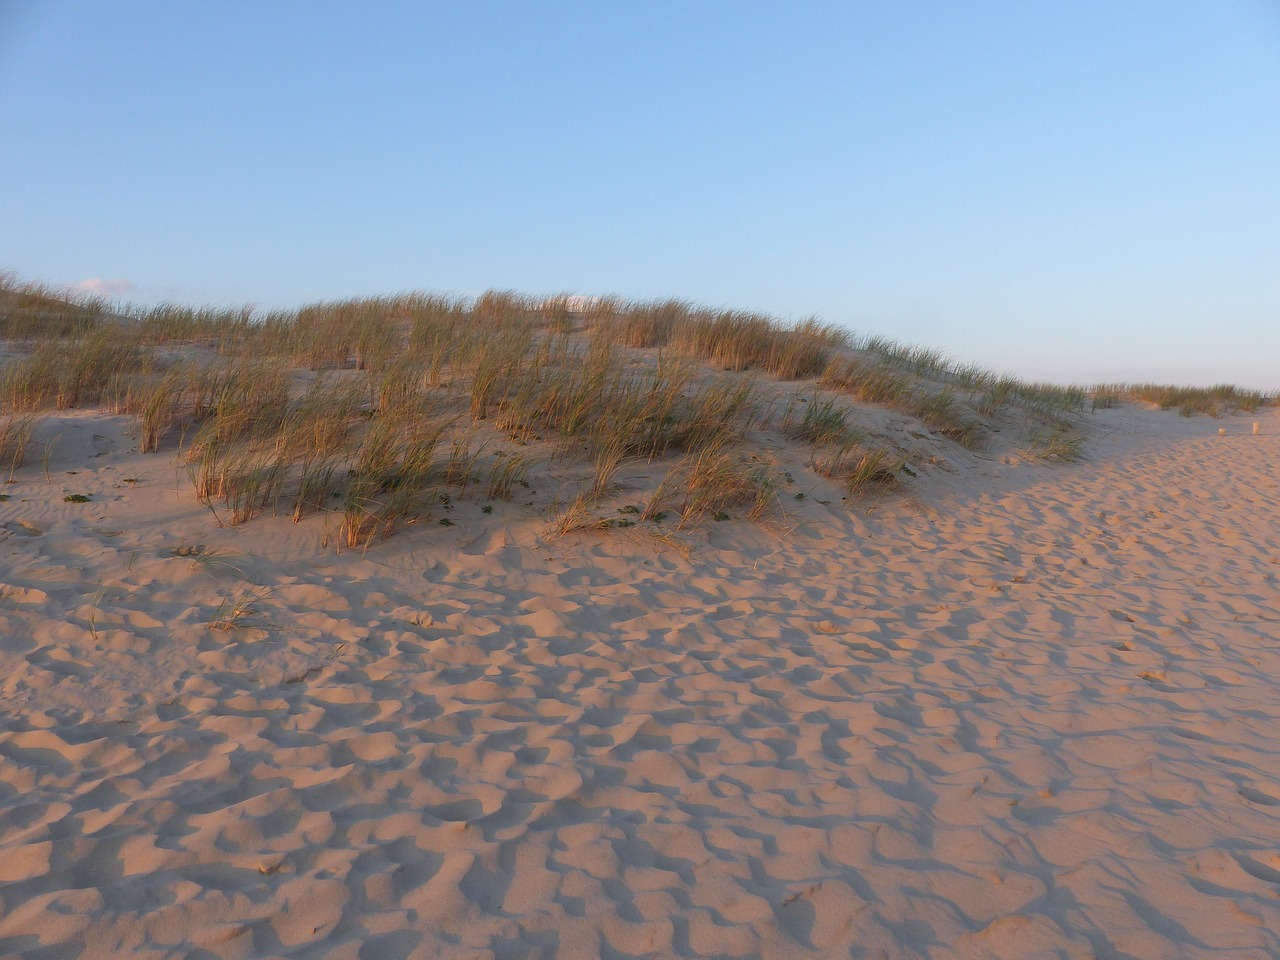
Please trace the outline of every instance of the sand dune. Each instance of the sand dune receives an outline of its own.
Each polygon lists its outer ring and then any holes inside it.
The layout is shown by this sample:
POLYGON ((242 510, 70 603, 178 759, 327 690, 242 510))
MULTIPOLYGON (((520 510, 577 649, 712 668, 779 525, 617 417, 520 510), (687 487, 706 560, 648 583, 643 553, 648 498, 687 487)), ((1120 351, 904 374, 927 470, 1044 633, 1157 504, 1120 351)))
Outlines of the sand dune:
POLYGON ((922 474, 910 496, 852 509, 799 483, 786 529, 714 522, 674 543, 621 530, 550 540, 544 522, 503 504, 489 517, 460 504, 454 526, 414 529, 361 555, 324 546, 324 523, 273 519, 224 530, 189 495, 171 457, 134 454, 128 419, 77 412, 52 425, 64 435, 49 478, 27 470, 0 505, 0 705, 0 954, 32 957, 621 958, 649 957, 1246 958, 1280 956, 1280 476, 1280 416, 1197 420, 1125 407, 1098 412, 1084 462, 1054 467, 975 457, 971 470, 922 474))

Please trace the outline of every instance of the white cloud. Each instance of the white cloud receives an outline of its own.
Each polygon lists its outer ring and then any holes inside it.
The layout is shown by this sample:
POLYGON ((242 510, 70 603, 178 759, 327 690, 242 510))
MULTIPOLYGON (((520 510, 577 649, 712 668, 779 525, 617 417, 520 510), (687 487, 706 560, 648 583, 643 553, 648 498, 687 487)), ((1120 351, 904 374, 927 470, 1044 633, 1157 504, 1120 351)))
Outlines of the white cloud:
POLYGON ((135 292, 138 288, 132 281, 125 279, 112 279, 90 278, 73 285, 73 289, 79 292, 111 298, 125 296, 135 292))

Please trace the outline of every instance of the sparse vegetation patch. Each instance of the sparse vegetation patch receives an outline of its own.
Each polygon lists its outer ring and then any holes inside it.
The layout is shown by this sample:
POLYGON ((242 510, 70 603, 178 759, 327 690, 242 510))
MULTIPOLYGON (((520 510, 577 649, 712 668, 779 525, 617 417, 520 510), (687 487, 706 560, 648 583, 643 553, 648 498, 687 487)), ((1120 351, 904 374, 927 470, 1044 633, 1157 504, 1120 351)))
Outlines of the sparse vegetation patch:
MULTIPOLYGON (((658 521, 674 512, 681 527, 722 516, 764 517, 779 508, 778 490, 795 479, 769 453, 783 443, 805 444, 811 468, 857 495, 893 488, 913 474, 904 448, 865 416, 877 407, 905 420, 911 434, 978 450, 995 432, 1011 428, 1041 460, 1073 459, 1081 442, 1075 417, 1126 399, 1142 399, 1187 413, 1253 410, 1268 398, 1227 386, 1196 390, 1143 386, 1084 389, 1027 383, 955 362, 938 351, 853 335, 813 319, 790 324, 750 311, 709 309, 678 300, 633 302, 562 295, 542 299, 496 290, 471 299, 419 293, 314 303, 292 311, 192 308, 171 304, 109 313, 104 303, 9 280, 0 281, 0 331, 23 349, 0 368, 0 465, 11 475, 23 465, 44 411, 94 406, 137 418, 139 450, 153 453, 173 444, 199 498, 223 524, 241 524, 265 513, 301 519, 318 512, 338 518, 339 543, 362 549, 406 524, 452 509, 451 498, 474 498, 489 515, 494 501, 536 502, 528 478, 544 476, 558 532, 658 521), (612 502, 637 470, 649 483, 630 512, 612 502)), ((47 471, 54 438, 44 440, 47 471)))

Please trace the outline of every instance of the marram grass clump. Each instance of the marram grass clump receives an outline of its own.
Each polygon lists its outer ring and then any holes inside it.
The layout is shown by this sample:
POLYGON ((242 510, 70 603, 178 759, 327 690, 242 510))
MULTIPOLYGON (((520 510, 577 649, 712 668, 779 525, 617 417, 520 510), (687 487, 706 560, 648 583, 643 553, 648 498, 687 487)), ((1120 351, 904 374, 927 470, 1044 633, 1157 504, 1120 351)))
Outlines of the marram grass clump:
MULTIPOLYGON (((362 549, 404 527, 429 518, 452 527, 457 504, 475 501, 491 517, 495 501, 520 509, 546 507, 556 533, 645 525, 680 530, 710 519, 762 519, 781 511, 781 492, 800 470, 839 486, 848 498, 884 494, 911 480, 911 445, 923 442, 981 450, 1000 432, 1012 432, 1041 460, 1073 460, 1083 439, 1077 427, 1091 396, 1079 388, 1026 383, 883 338, 861 338, 813 319, 791 324, 756 312, 701 307, 676 299, 628 302, 614 297, 533 297, 500 289, 472 298, 419 293, 318 302, 293 310, 115 306, 15 281, 0 277, 0 328, 12 352, 0 368, 0 466, 11 475, 25 464, 46 411, 94 407, 137 418, 139 450, 174 454, 188 473, 194 493, 224 525, 241 524, 265 514, 300 520, 319 513, 336 523, 334 543, 362 549), (620 513, 619 497, 634 495, 644 477, 635 516, 620 513), (880 410, 900 425, 890 436, 880 410)), ((1130 386, 1092 392, 1093 409, 1137 398, 1189 413, 1256 409, 1267 398, 1231 387, 1195 390, 1130 386)))

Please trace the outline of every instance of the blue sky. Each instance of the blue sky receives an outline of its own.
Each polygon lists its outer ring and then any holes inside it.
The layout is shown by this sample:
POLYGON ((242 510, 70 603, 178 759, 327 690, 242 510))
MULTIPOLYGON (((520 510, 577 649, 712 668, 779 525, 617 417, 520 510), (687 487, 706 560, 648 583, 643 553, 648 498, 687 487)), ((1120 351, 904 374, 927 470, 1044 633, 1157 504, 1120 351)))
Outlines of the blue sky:
POLYGON ((322 298, 423 289, 475 294, 489 287, 667 297, 822 319, 932 347, 1024 377, 1081 382, 1112 380, 1230 381, 1280 390, 1280 2, 1273 0, 1082 2, 580 3, 95 2, 0 0, 0 266, 46 282, 117 281, 131 299, 284 306, 322 298))

